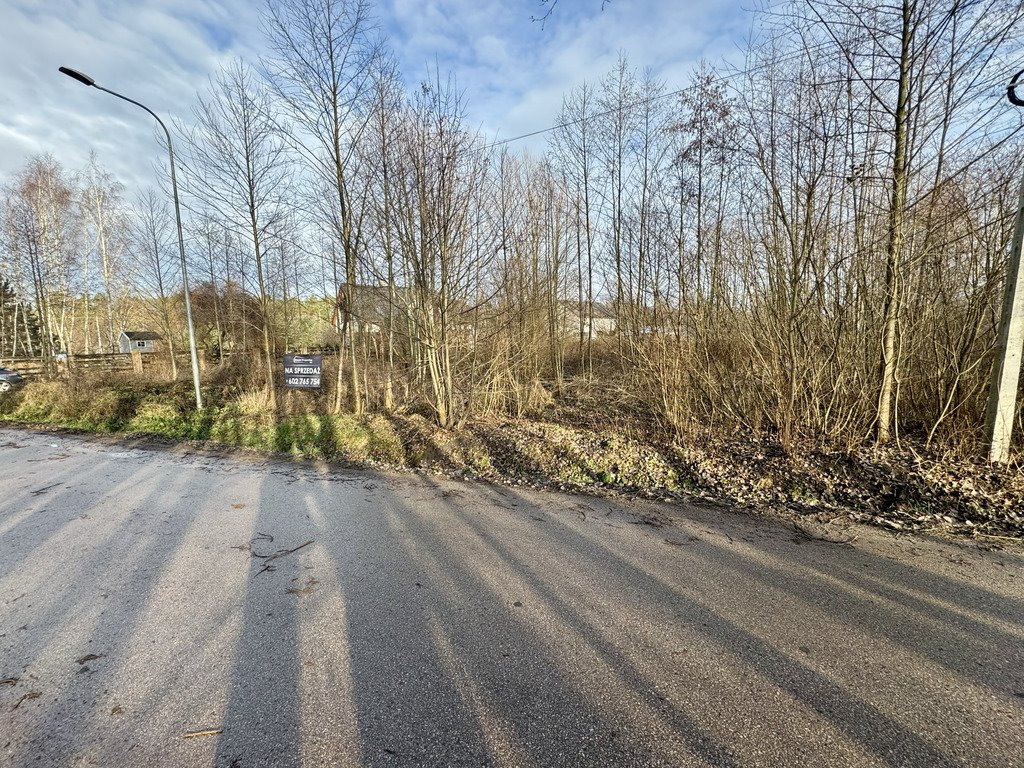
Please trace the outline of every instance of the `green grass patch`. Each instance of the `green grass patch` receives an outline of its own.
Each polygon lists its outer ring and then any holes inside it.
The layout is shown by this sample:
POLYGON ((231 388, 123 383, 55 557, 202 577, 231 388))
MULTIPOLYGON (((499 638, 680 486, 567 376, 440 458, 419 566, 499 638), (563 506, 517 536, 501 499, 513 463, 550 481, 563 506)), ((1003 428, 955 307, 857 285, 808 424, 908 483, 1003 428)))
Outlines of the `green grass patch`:
POLYGON ((478 425, 461 431, 441 430, 421 415, 294 413, 277 415, 268 407, 265 394, 258 390, 227 393, 221 390, 204 393, 205 408, 200 413, 194 409, 191 389, 183 384, 144 384, 137 382, 32 382, 19 391, 0 398, 0 419, 32 424, 55 425, 99 432, 121 432, 152 435, 177 440, 206 440, 229 445, 359 464, 376 464, 470 471, 483 476, 543 478, 579 486, 594 485, 641 488, 678 488, 683 482, 655 449, 614 434, 602 434, 546 423, 516 421, 488 428, 478 425))
POLYGON ((405 464, 404 440, 392 420, 378 413, 365 416, 316 414, 294 414, 276 418, 259 392, 242 392, 232 398, 224 398, 220 392, 203 393, 207 405, 201 412, 193 409, 191 389, 177 385, 87 382, 76 383, 35 381, 15 392, 0 396, 0 420, 30 424, 60 426, 96 432, 121 432, 152 435, 175 439, 208 440, 225 444, 326 459, 335 459, 358 463, 405 464))

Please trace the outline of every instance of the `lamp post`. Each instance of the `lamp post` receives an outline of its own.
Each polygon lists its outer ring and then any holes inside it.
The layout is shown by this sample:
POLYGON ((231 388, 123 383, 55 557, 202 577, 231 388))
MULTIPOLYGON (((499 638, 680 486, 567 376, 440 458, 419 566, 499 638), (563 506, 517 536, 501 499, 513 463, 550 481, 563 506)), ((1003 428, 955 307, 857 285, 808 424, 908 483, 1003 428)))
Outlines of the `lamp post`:
POLYGON ((159 116, 143 104, 99 85, 91 77, 72 69, 61 66, 59 71, 81 83, 98 89, 141 108, 151 115, 164 131, 168 147, 170 166, 170 174, 173 196, 183 284, 186 315, 189 337, 192 373, 197 411, 203 409, 200 387, 200 376, 194 326, 191 305, 178 191, 176 180, 176 173, 171 134, 159 116))
MULTIPOLYGON (((1024 264, 1021 257, 1024 240, 1024 179, 1022 179, 1008 261, 1003 305, 990 386, 986 423, 986 429, 989 445, 989 461, 1006 464, 1009 460, 1016 405, 1018 385, 1024 347, 1024 264)), ((1016 106, 1024 106, 1024 100, 1016 91, 1024 74, 1023 69, 1014 75, 1007 90, 1007 99, 1016 106)))

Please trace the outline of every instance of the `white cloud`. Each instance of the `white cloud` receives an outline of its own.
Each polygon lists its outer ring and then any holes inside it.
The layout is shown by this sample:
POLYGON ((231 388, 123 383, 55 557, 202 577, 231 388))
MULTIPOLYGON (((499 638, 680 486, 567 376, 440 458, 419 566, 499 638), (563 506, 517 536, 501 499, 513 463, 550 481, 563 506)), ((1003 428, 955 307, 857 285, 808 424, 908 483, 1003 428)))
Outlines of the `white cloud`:
MULTIPOLYGON (((103 85, 141 101, 166 118, 187 118, 196 93, 223 61, 238 54, 253 61, 263 50, 256 0, 9 0, 0 6, 4 43, 0 48, 0 178, 14 172, 34 152, 50 152, 68 167, 82 167, 91 147, 97 150, 101 162, 126 183, 130 195, 155 181, 152 164, 164 162, 151 119, 136 108, 57 74, 58 66, 65 65, 87 72, 103 85)), ((597 81, 614 63, 621 50, 636 67, 649 67, 673 87, 681 86, 696 61, 731 52, 749 23, 730 0, 707 0, 700 4, 646 0, 612 0, 602 12, 600 0, 562 0, 544 27, 530 20, 541 8, 532 0, 380 0, 377 13, 411 85, 418 83, 435 64, 454 73, 458 86, 466 91, 469 122, 492 136, 506 137, 551 126, 557 115, 563 94, 584 80, 597 81)), ((523 144, 541 149, 544 137, 523 144)))
MULTIPOLYGON (((734 53, 750 22, 731 0, 706 0, 701 4, 655 0, 613 0, 602 10, 600 0, 562 0, 544 26, 530 19, 540 12, 540 4, 531 0, 516 2, 457 0, 432 0, 425 4, 410 0, 391 0, 386 6, 388 23, 403 46, 396 48, 408 71, 434 59, 435 53, 455 71, 459 83, 467 92, 470 124, 479 125, 489 135, 505 138, 545 128, 555 122, 564 94, 585 80, 595 82, 613 67, 621 51, 637 69, 650 68, 655 76, 666 80, 670 88, 682 87, 700 58, 715 60, 734 53)), ((541 137, 523 142, 532 148, 543 148, 545 139, 541 137)))
POLYGON ((50 3, 17 1, 0 5, 0 29, 4 29, 5 45, 0 48, 0 72, 4 72, 0 97, 0 135, 18 136, 16 147, 6 146, 0 157, 0 177, 19 169, 31 153, 50 152, 67 167, 82 167, 91 148, 96 150, 101 161, 133 192, 156 181, 150 164, 166 162, 154 135, 157 128, 151 118, 138 108, 86 87, 56 72, 63 65, 86 72, 102 85, 146 104, 165 119, 187 116, 196 92, 223 59, 235 52, 249 53, 258 37, 250 4, 237 0, 217 2, 150 0, 143 2, 100 0, 60 0, 50 3), (233 29, 233 47, 223 49, 222 24, 250 18, 249 25, 233 29))

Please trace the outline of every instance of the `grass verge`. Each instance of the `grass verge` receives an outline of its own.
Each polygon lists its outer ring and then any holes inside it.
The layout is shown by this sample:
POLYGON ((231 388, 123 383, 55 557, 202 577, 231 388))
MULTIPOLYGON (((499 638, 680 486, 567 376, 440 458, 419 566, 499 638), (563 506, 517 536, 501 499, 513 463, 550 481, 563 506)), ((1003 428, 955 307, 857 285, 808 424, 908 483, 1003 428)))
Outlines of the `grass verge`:
POLYGON ((17 392, 0 396, 0 422, 58 426, 93 432, 146 434, 178 440, 206 441, 360 465, 456 472, 502 482, 527 483, 583 492, 628 492, 656 498, 699 497, 761 511, 828 522, 841 518, 881 525, 895 531, 937 530, 960 535, 1024 538, 1024 472, 941 454, 896 447, 845 451, 817 445, 796 456, 784 454, 770 437, 747 435, 718 436, 690 444, 657 444, 613 432, 531 420, 495 420, 472 422, 460 430, 440 430, 420 415, 307 413, 308 403, 290 401, 287 413, 272 413, 259 393, 243 392, 229 396, 211 389, 202 413, 193 409, 188 385, 148 385, 128 381, 32 382, 17 392))

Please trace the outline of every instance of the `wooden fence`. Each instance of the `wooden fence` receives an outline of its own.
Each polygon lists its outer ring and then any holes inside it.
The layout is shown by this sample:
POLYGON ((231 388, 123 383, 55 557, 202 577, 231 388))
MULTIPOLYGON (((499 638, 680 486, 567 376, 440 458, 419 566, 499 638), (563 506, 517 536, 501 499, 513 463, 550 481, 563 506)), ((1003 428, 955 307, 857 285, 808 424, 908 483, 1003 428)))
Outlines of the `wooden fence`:
MULTIPOLYGON (((134 370, 131 353, 104 353, 106 354, 72 355, 67 356, 67 367, 73 371, 105 372, 126 371, 134 370)), ((43 376, 46 372, 45 360, 40 357, 20 357, 18 358, 0 358, 0 367, 12 368, 27 376, 43 376)), ((167 361, 166 355, 154 354, 143 354, 142 356, 144 368, 156 365, 166 365, 167 361)), ((56 372, 65 370, 63 362, 58 362, 53 365, 56 372)), ((184 359, 184 365, 188 365, 188 355, 176 355, 180 363, 184 359)))
MULTIPOLYGON (((63 363, 55 363, 53 370, 62 375, 68 368, 72 371, 105 372, 133 371, 132 353, 68 354, 67 369, 63 363)), ((15 358, 0 358, 0 367, 13 368, 23 375, 32 377, 46 375, 46 367, 44 359, 40 357, 19 357, 15 358)), ((144 371, 152 369, 159 371, 170 367, 167 352, 160 353, 140 354, 144 371)), ((186 372, 190 371, 191 359, 188 351, 177 351, 175 357, 179 370, 186 372)), ((325 358, 325 371, 328 367, 327 358, 336 355, 336 350, 326 349, 315 349, 309 352, 303 350, 302 354, 322 354, 325 358)), ((201 368, 216 365, 216 360, 200 359, 201 368)), ((283 374, 283 357, 278 355, 276 369, 283 374)), ((227 350, 224 357, 228 359, 243 352, 234 350, 227 350)), ((260 354, 254 350, 253 354, 260 354)))

